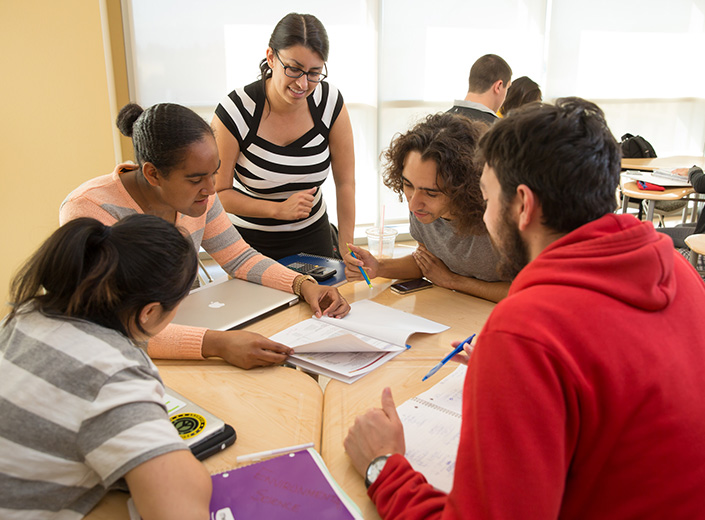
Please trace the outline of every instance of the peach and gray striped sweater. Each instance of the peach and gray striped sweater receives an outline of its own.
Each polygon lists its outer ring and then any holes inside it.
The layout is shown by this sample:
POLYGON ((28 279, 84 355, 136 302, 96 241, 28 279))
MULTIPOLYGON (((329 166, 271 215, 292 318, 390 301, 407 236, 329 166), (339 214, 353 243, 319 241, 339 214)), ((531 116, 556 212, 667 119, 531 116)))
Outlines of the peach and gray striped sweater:
MULTIPOLYGON (((217 195, 212 195, 209 199, 206 212, 198 219, 177 213, 176 225, 188 232, 197 251, 201 246, 232 276, 282 290, 292 292, 293 281, 298 274, 256 251, 245 242, 231 223, 223 209, 217 195)), ((89 180, 69 194, 60 206, 60 225, 78 217, 92 217, 107 225, 111 225, 127 215, 143 212, 124 187, 119 177, 120 173, 134 169, 134 164, 119 164, 112 173, 89 180)), ((200 328, 172 324, 148 342, 148 353, 152 358, 202 359, 201 348, 206 328, 200 328)))

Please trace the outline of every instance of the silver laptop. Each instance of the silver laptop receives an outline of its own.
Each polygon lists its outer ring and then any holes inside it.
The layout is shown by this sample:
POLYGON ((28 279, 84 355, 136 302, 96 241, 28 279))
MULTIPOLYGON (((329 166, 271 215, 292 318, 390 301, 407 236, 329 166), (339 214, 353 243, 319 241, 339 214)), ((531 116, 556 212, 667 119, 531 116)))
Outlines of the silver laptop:
POLYGON ((251 322, 297 303, 299 298, 293 294, 238 279, 232 279, 222 282, 215 282, 194 290, 182 301, 172 323, 191 326, 203 327, 213 330, 226 330, 241 327, 251 322))
POLYGON ((181 437, 198 459, 202 460, 208 456, 224 449, 235 441, 236 435, 232 427, 216 416, 170 388, 165 387, 166 394, 164 400, 169 418, 181 437))

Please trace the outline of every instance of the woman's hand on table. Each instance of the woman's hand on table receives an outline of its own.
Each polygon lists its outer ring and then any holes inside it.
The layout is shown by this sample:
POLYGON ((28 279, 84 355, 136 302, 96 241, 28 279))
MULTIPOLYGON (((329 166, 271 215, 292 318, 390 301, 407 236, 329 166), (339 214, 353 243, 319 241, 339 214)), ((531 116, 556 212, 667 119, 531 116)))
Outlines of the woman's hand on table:
POLYGON ((221 331, 207 330, 203 338, 202 357, 220 357, 229 363, 240 368, 247 369, 284 363, 289 355, 293 353, 292 349, 280 343, 275 342, 259 334, 247 331, 221 331))

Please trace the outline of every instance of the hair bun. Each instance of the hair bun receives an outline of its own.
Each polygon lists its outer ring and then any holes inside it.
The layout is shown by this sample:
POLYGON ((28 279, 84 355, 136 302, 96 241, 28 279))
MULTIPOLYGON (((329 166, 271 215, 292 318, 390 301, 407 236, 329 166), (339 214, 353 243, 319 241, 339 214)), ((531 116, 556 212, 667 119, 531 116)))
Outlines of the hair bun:
POLYGON ((116 120, 116 125, 122 134, 128 137, 132 137, 133 133, 133 126, 136 121, 144 111, 138 104, 131 103, 124 106, 119 113, 116 120))

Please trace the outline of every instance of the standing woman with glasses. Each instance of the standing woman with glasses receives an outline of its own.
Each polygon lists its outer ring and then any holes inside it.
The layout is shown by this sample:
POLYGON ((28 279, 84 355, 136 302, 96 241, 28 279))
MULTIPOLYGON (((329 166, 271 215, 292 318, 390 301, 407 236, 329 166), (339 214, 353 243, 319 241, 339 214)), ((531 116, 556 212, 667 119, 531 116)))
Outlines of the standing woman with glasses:
POLYGON ((261 79, 233 91, 218 105, 212 122, 221 159, 216 185, 220 200, 245 241, 262 253, 276 259, 301 252, 332 257, 335 249, 342 251, 346 243, 352 243, 355 211, 353 138, 350 119, 341 94, 334 86, 326 82, 329 44, 325 28, 314 15, 290 13, 277 24, 270 38, 265 59, 260 63, 261 79), (321 189, 330 169, 335 183, 339 234, 338 243, 334 245, 321 189))

